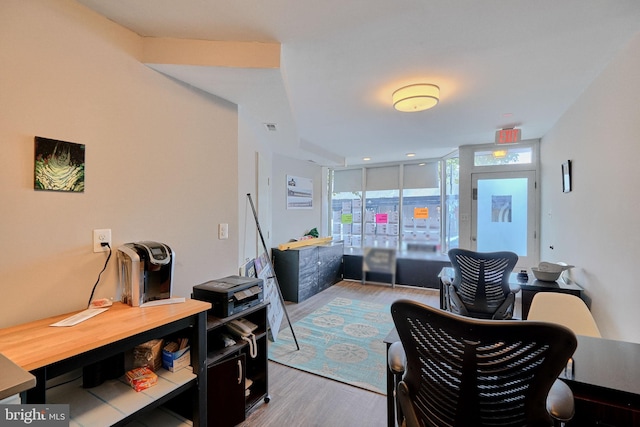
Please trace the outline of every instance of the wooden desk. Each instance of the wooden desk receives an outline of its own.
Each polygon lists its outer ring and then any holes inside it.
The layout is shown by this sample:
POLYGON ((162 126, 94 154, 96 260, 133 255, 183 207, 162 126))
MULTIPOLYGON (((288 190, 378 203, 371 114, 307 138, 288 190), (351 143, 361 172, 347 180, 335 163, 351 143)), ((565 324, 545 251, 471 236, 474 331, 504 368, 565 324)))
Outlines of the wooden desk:
MULTIPOLYGON (((573 390, 576 409, 575 417, 566 425, 583 427, 598 426, 608 426, 627 427, 640 425, 640 370, 638 366, 640 359, 640 344, 577 335, 578 345, 573 357, 574 365, 574 375, 570 378, 560 377, 573 390)), ((387 391, 388 427, 395 427, 395 410, 393 392, 393 375, 387 366, 387 391)), ((384 340, 388 348, 393 342, 400 341, 395 327, 384 340)))
POLYGON ((3 372, 0 376, 0 400, 13 395, 17 394, 26 390, 32 388, 36 385, 36 380, 34 376, 17 365, 0 353, 0 372, 3 372))
MULTIPOLYGON (((142 407, 134 410, 147 409, 189 389, 195 389, 193 419, 195 425, 206 424, 206 312, 211 306, 208 302, 189 300, 183 303, 142 308, 116 303, 107 311, 72 327, 54 327, 48 326, 74 313, 56 316, 0 330, 0 352, 16 364, 34 375, 37 380, 36 387, 26 392, 27 403, 43 403, 47 400, 46 381, 63 374, 130 350, 137 345, 152 339, 165 337, 170 334, 180 332, 189 333, 193 373, 186 369, 176 372, 176 388, 169 387, 163 396, 155 396, 142 407)), ((173 373, 164 371, 162 380, 166 379, 168 384, 173 383, 173 373)), ((74 408, 71 404, 71 417, 74 418, 74 408)), ((56 389, 56 395, 66 397, 56 389)), ((119 422, 127 419, 127 415, 119 415, 123 418, 119 422)), ((78 388, 78 384, 70 383, 71 387, 78 388)), ((129 388, 133 397, 137 393, 129 388)), ((161 386, 153 392, 160 392, 161 386)))
MULTIPOLYGON (((548 282, 536 280, 533 274, 529 274, 527 283, 517 280, 517 272, 513 272, 510 276, 509 281, 512 288, 520 287, 521 293, 522 308, 521 315, 522 319, 527 319, 532 300, 535 294, 539 292, 555 292, 572 294, 584 299, 583 294, 583 290, 580 286, 573 284, 567 284, 561 281, 555 282, 548 282)), ((451 267, 444 267, 437 276, 440 280, 440 309, 446 309, 447 299, 446 289, 444 285, 445 281, 453 281, 455 270, 451 267)))

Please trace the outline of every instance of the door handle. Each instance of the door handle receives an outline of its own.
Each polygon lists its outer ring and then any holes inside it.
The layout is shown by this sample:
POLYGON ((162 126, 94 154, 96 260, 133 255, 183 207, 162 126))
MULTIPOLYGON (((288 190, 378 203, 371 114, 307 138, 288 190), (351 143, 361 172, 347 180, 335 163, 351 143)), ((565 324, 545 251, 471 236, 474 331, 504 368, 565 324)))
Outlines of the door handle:
POLYGON ((239 360, 237 361, 238 367, 238 384, 241 384, 242 380, 242 365, 241 360, 239 360))

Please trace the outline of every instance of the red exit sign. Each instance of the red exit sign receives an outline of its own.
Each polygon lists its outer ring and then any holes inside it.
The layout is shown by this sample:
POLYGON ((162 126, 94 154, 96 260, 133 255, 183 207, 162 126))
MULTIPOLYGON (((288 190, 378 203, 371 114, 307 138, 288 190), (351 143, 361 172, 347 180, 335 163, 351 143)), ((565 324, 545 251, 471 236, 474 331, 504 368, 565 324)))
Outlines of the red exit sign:
POLYGON ((511 128, 513 129, 503 129, 496 131, 495 144, 502 144, 515 143, 520 141, 521 129, 511 128))

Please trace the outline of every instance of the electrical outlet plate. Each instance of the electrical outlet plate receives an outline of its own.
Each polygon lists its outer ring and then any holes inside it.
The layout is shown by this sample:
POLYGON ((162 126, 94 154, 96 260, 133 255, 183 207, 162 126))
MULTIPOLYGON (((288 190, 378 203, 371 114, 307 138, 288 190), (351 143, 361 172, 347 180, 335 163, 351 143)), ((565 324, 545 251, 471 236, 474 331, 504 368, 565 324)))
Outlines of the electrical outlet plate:
POLYGON ((93 229, 93 253, 105 252, 109 252, 109 247, 105 246, 104 247, 100 244, 104 242, 111 245, 111 229, 93 229))
POLYGON ((218 225, 218 238, 221 240, 228 239, 229 235, 228 234, 228 224, 226 223, 222 223, 218 225))

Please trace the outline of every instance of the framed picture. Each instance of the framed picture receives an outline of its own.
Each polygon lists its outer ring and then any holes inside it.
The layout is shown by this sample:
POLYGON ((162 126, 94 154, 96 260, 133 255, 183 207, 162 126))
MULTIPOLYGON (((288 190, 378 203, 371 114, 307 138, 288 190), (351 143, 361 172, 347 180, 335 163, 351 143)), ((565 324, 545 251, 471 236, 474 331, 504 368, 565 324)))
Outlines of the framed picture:
POLYGON ((34 175, 34 189, 37 190, 71 192, 84 192, 85 174, 85 145, 69 142, 35 136, 34 140, 35 144, 34 175))
POLYGON ((313 209, 313 183, 312 179, 305 178, 287 175, 287 209, 313 209))
POLYGON ((568 160, 562 164, 562 184, 563 192, 566 193, 570 192, 572 183, 571 176, 571 160, 568 160))

